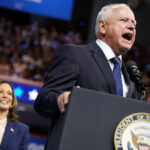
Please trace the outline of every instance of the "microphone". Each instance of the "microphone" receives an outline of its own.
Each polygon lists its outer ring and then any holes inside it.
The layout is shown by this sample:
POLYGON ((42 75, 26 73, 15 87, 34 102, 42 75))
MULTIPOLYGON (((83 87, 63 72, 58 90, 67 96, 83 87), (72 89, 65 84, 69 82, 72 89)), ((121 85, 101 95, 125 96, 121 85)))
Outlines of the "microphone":
POLYGON ((130 77, 131 81, 132 81, 137 84, 141 84, 141 78, 142 78, 140 70, 138 68, 137 64, 133 61, 129 61, 126 63, 126 67, 130 77))
POLYGON ((137 65, 134 61, 129 61, 126 63, 126 67, 130 77, 131 81, 133 81, 137 90, 138 95, 141 100, 144 100, 146 97, 146 90, 145 92, 144 87, 141 81, 142 78, 141 73, 137 65))

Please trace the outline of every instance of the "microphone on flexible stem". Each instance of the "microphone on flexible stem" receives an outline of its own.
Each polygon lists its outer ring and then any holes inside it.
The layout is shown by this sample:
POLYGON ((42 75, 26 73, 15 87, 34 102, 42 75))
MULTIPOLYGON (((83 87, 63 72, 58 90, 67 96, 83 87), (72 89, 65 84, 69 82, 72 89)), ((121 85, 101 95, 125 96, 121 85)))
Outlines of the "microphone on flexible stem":
POLYGON ((141 81, 141 77, 142 78, 140 70, 138 68, 137 64, 133 61, 128 61, 126 64, 127 70, 129 74, 131 81, 133 81, 135 85, 138 95, 141 100, 145 100, 146 98, 146 90, 145 92, 144 87, 141 81))

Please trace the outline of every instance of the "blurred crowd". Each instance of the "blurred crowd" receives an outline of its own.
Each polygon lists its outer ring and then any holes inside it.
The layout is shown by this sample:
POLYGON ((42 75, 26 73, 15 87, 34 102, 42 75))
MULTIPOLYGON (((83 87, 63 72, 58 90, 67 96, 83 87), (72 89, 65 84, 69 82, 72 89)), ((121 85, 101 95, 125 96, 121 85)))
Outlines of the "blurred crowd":
POLYGON ((59 31, 53 26, 48 27, 42 26, 37 23, 30 24, 26 25, 20 25, 16 24, 11 20, 7 20, 4 18, 0 18, 0 74, 11 76, 13 76, 36 81, 43 81, 44 77, 44 73, 45 75, 47 70, 50 66, 50 63, 53 55, 55 51, 56 51, 60 44, 68 43, 80 44, 84 43, 81 37, 81 33, 71 30, 65 31, 59 31))
MULTIPOLYGON (((52 60, 53 55, 61 43, 62 44, 68 44, 66 43, 75 44, 85 44, 85 41, 82 39, 81 32, 67 29, 69 30, 66 31, 58 29, 54 26, 47 27, 43 25, 39 25, 38 23, 34 23, 26 25, 15 24, 12 20, 7 20, 4 18, 0 18, 0 74, 28 79, 36 81, 43 81, 45 76, 46 72, 50 66, 51 58, 52 60)), ((146 66, 150 64, 150 45, 147 44, 145 45, 135 43, 130 52, 125 56, 125 60, 134 60, 137 64, 142 72, 143 81, 148 83, 148 79, 146 73, 146 66)))

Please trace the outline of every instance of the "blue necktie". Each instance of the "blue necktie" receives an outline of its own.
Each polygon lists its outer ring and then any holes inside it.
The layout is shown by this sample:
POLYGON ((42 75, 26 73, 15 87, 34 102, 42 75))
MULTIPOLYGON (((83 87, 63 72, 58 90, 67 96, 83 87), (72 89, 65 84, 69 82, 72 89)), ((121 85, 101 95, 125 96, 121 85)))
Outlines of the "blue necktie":
POLYGON ((120 61, 118 57, 115 57, 110 60, 112 61, 114 65, 113 72, 116 83, 117 95, 123 96, 122 79, 121 81, 121 71, 120 73, 121 70, 120 65, 120 61))

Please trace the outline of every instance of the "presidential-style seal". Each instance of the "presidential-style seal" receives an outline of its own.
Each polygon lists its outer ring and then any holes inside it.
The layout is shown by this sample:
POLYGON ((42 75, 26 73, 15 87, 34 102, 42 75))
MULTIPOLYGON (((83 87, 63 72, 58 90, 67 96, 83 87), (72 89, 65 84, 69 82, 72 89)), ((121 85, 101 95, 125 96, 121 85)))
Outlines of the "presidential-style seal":
POLYGON ((150 113, 134 113, 124 118, 119 124, 116 129, 114 136, 114 141, 115 149, 118 150, 150 150, 150 113))

